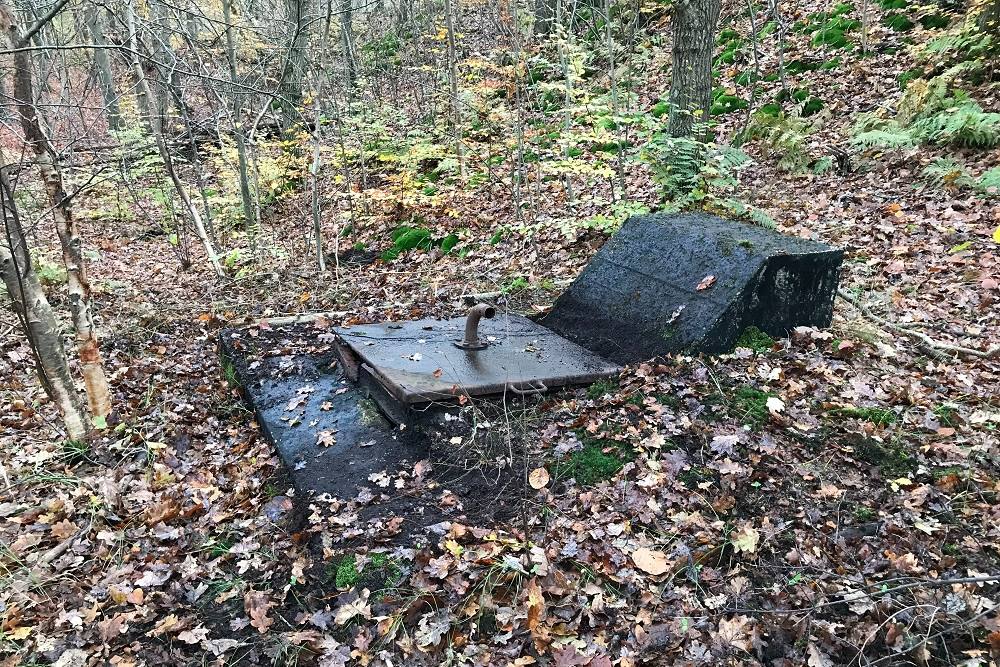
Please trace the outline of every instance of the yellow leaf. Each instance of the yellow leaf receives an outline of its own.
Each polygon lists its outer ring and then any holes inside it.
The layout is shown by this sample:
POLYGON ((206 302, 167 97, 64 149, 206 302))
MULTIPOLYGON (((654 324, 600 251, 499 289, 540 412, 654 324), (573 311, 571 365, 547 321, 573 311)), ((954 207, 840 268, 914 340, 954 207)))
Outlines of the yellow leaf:
POLYGON ((447 540, 444 544, 445 548, 455 556, 458 557, 464 552, 464 548, 454 540, 447 540))
POLYGON ((732 533, 730 537, 731 542, 735 551, 751 554, 755 553, 760 539, 759 533, 750 523, 746 523, 742 528, 732 533))
POLYGON ((997 243, 1000 244, 1000 227, 999 225, 992 235, 992 239, 997 243))

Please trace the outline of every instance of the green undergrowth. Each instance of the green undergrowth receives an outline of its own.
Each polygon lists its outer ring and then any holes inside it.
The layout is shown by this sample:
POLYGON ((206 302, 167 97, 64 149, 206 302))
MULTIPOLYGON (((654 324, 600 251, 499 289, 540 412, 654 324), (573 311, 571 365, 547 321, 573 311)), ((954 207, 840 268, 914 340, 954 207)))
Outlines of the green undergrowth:
POLYGON ((767 400, 775 395, 748 385, 743 385, 736 389, 730 401, 730 407, 741 422, 755 429, 761 429, 769 420, 769 411, 767 407, 767 400))
POLYGON ((759 353, 765 353, 770 351, 775 344, 775 340, 756 326, 750 326, 744 330, 735 343, 735 347, 748 348, 759 353))
POLYGON ((891 410, 871 407, 842 407, 829 410, 828 414, 870 422, 878 426, 882 426, 894 424, 898 421, 898 415, 891 410))
POLYGON ((428 228, 416 226, 403 225, 391 232, 392 246, 380 254, 382 260, 388 262, 396 259, 408 251, 415 249, 428 250, 435 247, 439 247, 443 253, 450 253, 458 243, 459 239, 456 234, 450 234, 436 239, 428 228))
POLYGON ((382 553, 370 554, 368 561, 359 571, 355 554, 347 554, 328 568, 327 576, 328 580, 332 579, 339 590, 346 590, 360 584, 376 593, 384 593, 394 588, 401 581, 403 573, 402 568, 396 560, 382 553))
POLYGON ((564 479, 573 478, 582 486, 589 486, 611 478, 627 463, 635 459, 635 451, 623 442, 604 439, 582 438, 583 448, 570 454, 567 458, 555 466, 556 477, 564 479))
POLYGON ((595 382, 588 387, 586 391, 588 397, 595 400, 600 398, 607 394, 611 394, 618 390, 619 387, 617 383, 608 379, 603 379, 595 382))
POLYGON ((912 473, 916 466, 916 460, 899 444, 882 443, 874 440, 867 439, 860 442, 854 446, 855 453, 860 460, 878 467, 884 477, 892 480, 912 473))

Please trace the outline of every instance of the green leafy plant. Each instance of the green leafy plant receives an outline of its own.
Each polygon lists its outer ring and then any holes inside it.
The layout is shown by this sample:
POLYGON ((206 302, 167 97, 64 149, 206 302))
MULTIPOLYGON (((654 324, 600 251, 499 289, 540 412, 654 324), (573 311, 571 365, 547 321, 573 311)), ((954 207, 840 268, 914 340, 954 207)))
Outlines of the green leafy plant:
POLYGON ((740 142, 751 141, 758 141, 773 157, 777 158, 779 168, 793 173, 804 171, 812 161, 806 143, 815 126, 811 123, 797 116, 789 116, 781 113, 775 114, 757 112, 753 116, 746 129, 739 138, 740 142))

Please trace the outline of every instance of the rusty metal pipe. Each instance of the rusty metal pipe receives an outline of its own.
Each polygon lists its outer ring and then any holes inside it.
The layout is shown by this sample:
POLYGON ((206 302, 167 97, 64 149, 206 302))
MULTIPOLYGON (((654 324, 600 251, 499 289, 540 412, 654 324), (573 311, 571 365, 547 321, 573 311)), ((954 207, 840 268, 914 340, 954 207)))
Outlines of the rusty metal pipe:
POLYGON ((485 349, 489 344, 485 341, 480 339, 478 333, 478 328, 480 320, 484 317, 490 319, 494 317, 496 313, 496 309, 492 306, 481 303, 471 308, 467 314, 464 339, 460 341, 455 341, 455 345, 461 349, 470 350, 478 350, 485 349))

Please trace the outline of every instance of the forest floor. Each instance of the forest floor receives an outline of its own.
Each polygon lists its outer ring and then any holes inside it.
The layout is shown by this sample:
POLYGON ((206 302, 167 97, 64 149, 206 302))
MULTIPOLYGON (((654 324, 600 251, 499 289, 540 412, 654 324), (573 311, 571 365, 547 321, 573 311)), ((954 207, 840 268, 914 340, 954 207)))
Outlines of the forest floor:
MULTIPOLYGON (((612 208, 614 178, 581 184, 571 202, 561 179, 538 180, 523 189, 529 206, 517 213, 509 180, 445 188, 435 201, 415 204, 435 235, 461 229, 466 255, 412 250, 387 263, 356 247, 324 274, 302 268, 303 247, 286 238, 308 227, 309 194, 295 193, 272 212, 266 234, 292 257, 224 282, 215 281, 196 255, 193 269, 180 269, 171 242, 146 219, 83 221, 106 359, 118 406, 103 436, 87 444, 62 443, 56 416, 32 376, 30 350, 7 319, 0 320, 0 665, 318 664, 323 665, 529 665, 748 664, 795 665, 996 664, 1000 650, 1000 359, 953 354, 918 338, 985 351, 1000 343, 1000 253, 992 235, 1000 223, 1000 204, 959 187, 934 188, 918 176, 944 150, 924 147, 855 153, 851 170, 800 174, 779 168, 778 157, 751 143, 754 163, 740 173, 740 194, 775 218, 781 231, 829 242, 847 250, 841 287, 885 324, 838 298, 832 326, 716 356, 676 356, 628 367, 617 382, 557 393, 491 423, 521 434, 509 452, 489 452, 472 476, 525 462, 517 471, 548 470, 493 500, 511 507, 492 516, 427 480, 434 461, 387 474, 355 499, 317 499, 297 526, 281 465, 220 365, 216 344, 220 328, 241 325, 272 336, 267 320, 287 313, 335 311, 287 340, 290 349, 341 323, 462 314, 462 294, 495 291, 510 309, 535 313, 547 307, 606 239, 606 231, 562 225, 612 208), (426 536, 395 540, 407 512, 366 514, 383 494, 433 494, 447 520, 426 536)), ((840 69, 804 72, 813 93, 826 99, 826 124, 807 139, 814 154, 844 143, 853 116, 899 97, 898 76, 911 66, 905 51, 866 58, 844 50, 840 69)), ((401 219, 392 188, 374 176, 368 193, 372 214, 357 223, 349 242, 381 249, 401 219)), ((652 204, 657 198, 647 170, 629 167, 626 185, 630 198, 652 204)), ((999 151, 953 151, 973 172, 1000 162, 999 151)), ((667 84, 655 77, 637 91, 641 106, 655 103, 667 84)), ((722 117, 719 136, 731 136, 746 119, 735 113, 722 117)), ((793 35, 786 61, 816 55, 793 35)), ((898 38, 879 23, 869 37, 875 44, 898 38)), ((652 55, 646 71, 658 73, 670 49, 652 55)), ((328 239, 342 232, 342 217, 327 219, 328 239)), ((996 108, 995 88, 983 86, 983 107, 996 108)), ((66 305, 57 285, 51 290, 56 308, 66 305)), ((762 44, 762 63, 777 56, 762 44)))

